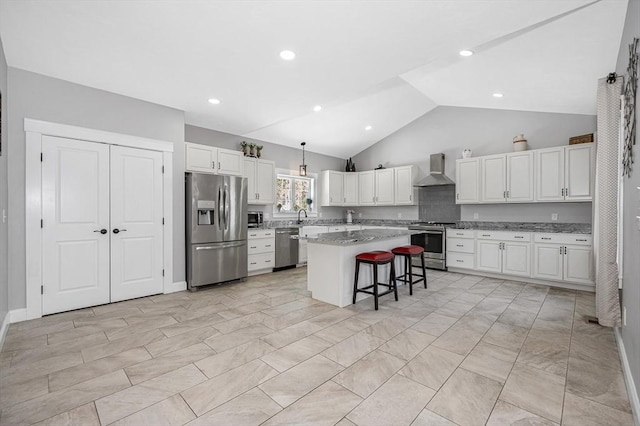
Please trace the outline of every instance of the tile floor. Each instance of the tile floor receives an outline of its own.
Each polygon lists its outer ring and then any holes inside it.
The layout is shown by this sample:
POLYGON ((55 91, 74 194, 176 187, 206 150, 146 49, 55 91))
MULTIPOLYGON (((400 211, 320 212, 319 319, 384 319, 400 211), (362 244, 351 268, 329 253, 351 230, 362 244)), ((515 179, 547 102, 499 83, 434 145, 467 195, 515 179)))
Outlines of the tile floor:
POLYGON ((370 425, 629 425, 633 422, 612 330, 584 322, 584 316, 594 314, 593 294, 429 270, 429 289, 418 287, 410 297, 406 287, 401 285, 398 303, 389 294, 376 312, 370 299, 342 309, 311 299, 306 289, 306 268, 253 277, 242 283, 144 298, 55 315, 11 325, 0 358, 0 424, 79 425, 276 425, 283 424, 370 425))

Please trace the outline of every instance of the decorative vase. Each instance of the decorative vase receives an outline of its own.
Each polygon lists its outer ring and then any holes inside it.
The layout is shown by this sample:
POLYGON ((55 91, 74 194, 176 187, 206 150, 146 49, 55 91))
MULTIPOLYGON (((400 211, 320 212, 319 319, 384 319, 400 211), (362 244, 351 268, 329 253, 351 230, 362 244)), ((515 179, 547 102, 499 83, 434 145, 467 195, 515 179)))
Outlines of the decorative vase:
POLYGON ((256 153, 257 157, 260 158, 261 156, 261 150, 257 150, 256 153))
POLYGON ((523 134, 521 134, 514 137, 513 142, 513 151, 515 152, 526 151, 527 149, 527 141, 523 134))
POLYGON ((472 154, 472 150, 470 149, 464 149, 462 152, 462 158, 465 159, 471 158, 472 154))

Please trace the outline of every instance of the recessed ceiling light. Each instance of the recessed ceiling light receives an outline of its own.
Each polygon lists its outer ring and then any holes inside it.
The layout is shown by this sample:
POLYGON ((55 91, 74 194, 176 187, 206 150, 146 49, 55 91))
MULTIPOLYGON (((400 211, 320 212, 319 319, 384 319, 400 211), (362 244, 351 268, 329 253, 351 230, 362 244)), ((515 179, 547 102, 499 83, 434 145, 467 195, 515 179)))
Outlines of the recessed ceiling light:
POLYGON ((502 98, 503 96, 503 94, 501 93, 493 93, 493 97, 498 98, 502 98))
POLYGON ((280 52, 280 57, 284 60, 290 61, 296 58, 294 57, 296 56, 294 52, 289 50, 284 50, 280 52))
POLYGON ((315 107, 314 105, 313 111, 318 112, 322 110, 322 106, 320 105, 316 105, 315 107))
POLYGON ((369 125, 365 127, 365 130, 368 131, 372 129, 372 127, 373 126, 369 125))
POLYGON ((473 51, 466 49, 459 51, 460 56, 467 57, 471 56, 475 53, 473 51))
POLYGON ((216 105, 220 104, 220 100, 215 98, 211 98, 207 101, 210 103, 216 105))

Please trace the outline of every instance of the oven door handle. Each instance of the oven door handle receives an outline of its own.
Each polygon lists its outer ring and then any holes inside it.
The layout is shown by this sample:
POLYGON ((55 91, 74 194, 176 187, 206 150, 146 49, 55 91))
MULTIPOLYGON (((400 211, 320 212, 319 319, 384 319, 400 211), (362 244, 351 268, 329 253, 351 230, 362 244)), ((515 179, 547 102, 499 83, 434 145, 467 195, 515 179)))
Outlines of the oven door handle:
POLYGON ((442 231, 421 231, 421 233, 432 234, 438 235, 442 235, 445 233, 442 231))

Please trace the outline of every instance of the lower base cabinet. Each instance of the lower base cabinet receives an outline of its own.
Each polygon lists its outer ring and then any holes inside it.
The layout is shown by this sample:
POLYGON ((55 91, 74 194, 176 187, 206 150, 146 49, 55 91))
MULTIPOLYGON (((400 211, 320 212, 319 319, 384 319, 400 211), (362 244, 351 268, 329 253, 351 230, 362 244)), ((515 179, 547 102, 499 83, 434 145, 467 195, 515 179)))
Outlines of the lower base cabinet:
POLYGON ((271 272, 275 265, 275 230, 269 229, 260 229, 258 230, 250 230, 248 233, 248 272, 252 275, 271 272))
POLYGON ((528 277, 531 276, 531 238, 530 233, 491 232, 480 231, 476 241, 476 269, 493 273, 528 277))
POLYGON ((594 284, 593 273, 593 262, 592 239, 591 235, 561 234, 536 234, 534 241, 534 267, 533 276, 537 278, 564 281, 583 284, 594 284))

